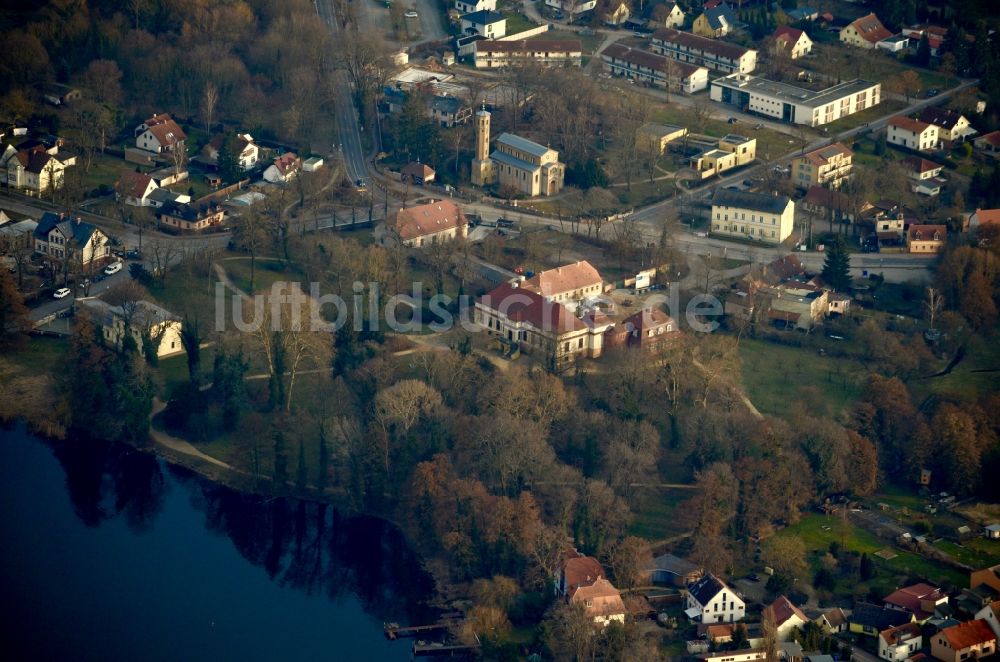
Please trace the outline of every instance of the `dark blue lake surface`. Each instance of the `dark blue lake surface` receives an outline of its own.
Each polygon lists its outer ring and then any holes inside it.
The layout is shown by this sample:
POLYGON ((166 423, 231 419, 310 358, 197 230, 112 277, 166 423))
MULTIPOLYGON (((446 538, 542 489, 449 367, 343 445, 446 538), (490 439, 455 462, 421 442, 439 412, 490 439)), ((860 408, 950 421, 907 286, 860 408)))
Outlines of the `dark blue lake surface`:
POLYGON ((411 657, 407 641, 388 642, 382 636, 382 621, 412 622, 424 618, 419 602, 428 589, 428 581, 396 529, 377 518, 340 518, 333 507, 287 499, 265 499, 239 494, 122 445, 65 442, 51 445, 17 427, 0 430, 0 646, 6 659, 122 660, 302 660, 403 660, 411 657))

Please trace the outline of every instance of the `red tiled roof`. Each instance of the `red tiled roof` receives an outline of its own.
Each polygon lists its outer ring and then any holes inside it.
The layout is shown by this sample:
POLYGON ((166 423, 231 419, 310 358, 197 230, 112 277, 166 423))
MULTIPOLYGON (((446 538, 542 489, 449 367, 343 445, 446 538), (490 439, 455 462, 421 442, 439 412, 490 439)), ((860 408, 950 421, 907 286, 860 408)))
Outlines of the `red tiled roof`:
POLYGON ((528 289, 505 283, 482 297, 479 303, 498 311, 512 321, 526 323, 540 330, 559 335, 584 329, 587 327, 561 304, 547 301, 541 295, 528 289))
POLYGON ((434 169, 424 164, 414 162, 408 164, 401 169, 401 174, 418 177, 422 179, 426 179, 435 174, 434 169))
POLYGON ((976 209, 975 214, 977 220, 980 225, 1000 223, 1000 209, 976 209))
POLYGON ((809 620, 799 607, 790 602, 788 598, 783 595, 780 596, 768 607, 771 611, 776 625, 779 626, 783 624, 794 616, 796 616, 804 623, 808 622, 809 620))
POLYGON ((812 162, 819 165, 824 165, 832 158, 837 155, 853 155, 852 151, 840 142, 836 142, 816 149, 806 153, 802 156, 812 162))
POLYGON ((638 331, 641 335, 644 331, 670 325, 672 333, 678 331, 675 321, 667 314, 661 310, 655 309, 644 309, 635 313, 622 322, 625 327, 638 331))
POLYGON ((893 33, 886 28, 873 12, 856 20, 847 27, 854 27, 860 37, 871 43, 875 43, 891 36, 893 33))
POLYGON ((921 133, 931 125, 925 122, 919 121, 904 115, 899 115, 891 118, 888 122, 890 126, 895 126, 907 131, 918 134, 921 133))
POLYGON ((399 237, 404 240, 412 239, 453 229, 462 226, 467 225, 468 221, 459 207, 454 203, 448 200, 439 201, 413 207, 400 209, 395 218, 394 225, 399 237))
POLYGON ((903 160, 903 163, 913 172, 921 174, 944 168, 941 165, 918 156, 910 156, 903 160))
POLYGON ((973 646, 996 640, 996 636, 986 621, 981 619, 977 619, 941 630, 940 634, 948 640, 949 647, 955 651, 960 651, 973 646))
POLYGON ((658 71, 667 72, 668 64, 673 67, 683 80, 702 68, 697 66, 675 60, 637 48, 630 48, 621 44, 613 43, 604 50, 601 55, 658 71))
POLYGON ((526 281, 525 287, 533 290, 545 297, 549 297, 603 283, 600 273, 586 260, 540 272, 526 281))
POLYGON ((988 133, 981 136, 976 140, 984 141, 995 147, 1000 147, 1000 131, 995 131, 988 133))
MULTIPOLYGON (((947 235, 947 226, 943 225, 922 225, 914 224, 909 226, 908 233, 909 240, 926 241, 934 241, 936 235, 938 240, 943 241, 947 235)), ((885 598, 887 602, 892 598, 906 589, 902 589, 885 598)))
POLYGON ((171 145, 186 140, 186 135, 177 123, 172 119, 170 115, 165 113, 155 115, 143 122, 148 126, 148 129, 159 142, 163 146, 171 145))
POLYGON ((300 165, 300 159, 295 153, 288 152, 274 160, 273 164, 282 176, 286 176, 288 173, 297 171, 300 165))
POLYGON ((131 171, 125 173, 119 181, 119 188, 118 193, 123 196, 141 199, 148 189, 148 188, 153 179, 147 174, 131 171))
POLYGON ((910 622, 899 626, 883 630, 878 634, 887 644, 894 645, 899 641, 921 636, 921 628, 919 624, 915 622, 910 622))
POLYGON ((501 41, 487 40, 476 42, 475 49, 477 54, 481 52, 496 53, 534 53, 538 52, 559 53, 582 53, 582 43, 578 40, 547 40, 539 39, 535 40, 501 41))
POLYGON ((795 44, 804 33, 802 30, 786 26, 779 26, 771 36, 776 40, 783 39, 787 41, 790 46, 795 44))
POLYGON ((733 44, 698 35, 669 28, 659 28, 653 35, 653 40, 669 43, 675 43, 686 48, 700 51, 735 60, 741 59, 750 49, 733 44))
POLYGON ((604 578, 605 574, 602 565, 596 559, 586 556, 578 556, 565 560, 563 567, 563 572, 567 593, 571 598, 579 588, 593 585, 599 579, 604 578))

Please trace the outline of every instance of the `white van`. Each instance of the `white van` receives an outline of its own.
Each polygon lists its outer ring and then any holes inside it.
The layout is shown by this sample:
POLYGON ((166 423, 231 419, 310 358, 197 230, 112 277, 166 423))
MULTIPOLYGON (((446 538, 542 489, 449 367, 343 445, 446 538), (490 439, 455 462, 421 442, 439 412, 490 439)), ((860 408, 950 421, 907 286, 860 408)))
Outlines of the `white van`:
POLYGON ((104 274, 111 276, 121 270, 123 265, 119 260, 108 265, 104 270, 104 274))

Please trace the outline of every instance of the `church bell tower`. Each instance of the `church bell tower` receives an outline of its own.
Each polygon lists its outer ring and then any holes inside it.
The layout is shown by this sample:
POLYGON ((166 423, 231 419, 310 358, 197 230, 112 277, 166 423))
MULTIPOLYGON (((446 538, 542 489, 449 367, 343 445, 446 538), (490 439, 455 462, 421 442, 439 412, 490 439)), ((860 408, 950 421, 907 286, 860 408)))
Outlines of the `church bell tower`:
POLYGON ((471 165, 471 179, 473 184, 481 186, 493 183, 493 165, 489 155, 490 131, 490 113, 483 108, 475 115, 476 129, 476 153, 471 165))

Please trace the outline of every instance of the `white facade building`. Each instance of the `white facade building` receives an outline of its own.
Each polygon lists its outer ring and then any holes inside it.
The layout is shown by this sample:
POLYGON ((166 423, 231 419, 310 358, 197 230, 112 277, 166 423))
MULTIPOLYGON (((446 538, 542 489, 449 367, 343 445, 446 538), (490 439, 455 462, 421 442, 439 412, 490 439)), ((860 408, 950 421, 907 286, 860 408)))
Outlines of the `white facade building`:
POLYGON ((787 122, 809 126, 820 126, 864 110, 878 104, 881 99, 881 84, 860 80, 844 82, 818 92, 750 75, 737 73, 711 81, 711 100, 735 106, 744 112, 750 112, 787 122))
POLYGON ((686 604, 685 614, 693 620, 705 623, 729 623, 742 620, 745 614, 745 603, 739 597, 736 592, 712 574, 708 574, 700 580, 689 587, 686 604))

